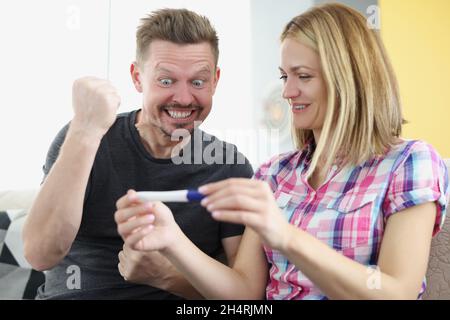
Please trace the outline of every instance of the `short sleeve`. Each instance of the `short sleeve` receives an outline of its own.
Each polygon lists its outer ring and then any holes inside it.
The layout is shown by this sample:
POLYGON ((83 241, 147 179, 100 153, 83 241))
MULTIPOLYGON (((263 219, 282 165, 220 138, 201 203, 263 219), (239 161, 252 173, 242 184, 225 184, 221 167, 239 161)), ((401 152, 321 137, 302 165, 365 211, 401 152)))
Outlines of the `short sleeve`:
POLYGON ((42 167, 44 175, 43 179, 41 183, 42 184, 56 160, 59 154, 61 147, 63 144, 65 140, 69 126, 69 124, 66 124, 58 133, 52 143, 49 149, 47 154, 45 163, 43 167, 42 167))
POLYGON ((421 141, 417 141, 403 154, 405 158, 395 170, 390 181, 385 200, 383 204, 384 217, 386 221, 391 215, 408 208, 428 202, 435 202, 437 206, 437 212, 435 225, 433 235, 440 231, 444 222, 448 202, 449 190, 449 179, 447 169, 444 162, 433 147, 426 143, 421 141))

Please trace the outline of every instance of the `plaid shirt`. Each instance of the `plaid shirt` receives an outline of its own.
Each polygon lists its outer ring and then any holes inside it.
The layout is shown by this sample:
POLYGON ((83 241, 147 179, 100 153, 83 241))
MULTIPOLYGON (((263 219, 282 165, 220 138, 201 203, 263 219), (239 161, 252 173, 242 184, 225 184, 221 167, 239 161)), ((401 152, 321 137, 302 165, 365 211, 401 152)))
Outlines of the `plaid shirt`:
MULTIPOLYGON (((377 157, 357 166, 347 166, 340 170, 333 166, 321 187, 317 191, 310 187, 305 176, 311 160, 314 149, 314 144, 306 145, 303 150, 282 154, 273 158, 259 168, 255 174, 256 179, 267 181, 274 193, 275 198, 284 215, 290 223, 307 232, 349 258, 368 266, 376 266, 382 238, 387 220, 392 214, 413 206, 432 201, 437 203, 437 215, 433 235, 437 233, 443 225, 446 209, 449 186, 447 170, 443 161, 431 146, 421 141, 402 140, 401 144, 395 146, 383 156, 377 157)), ((300 271, 279 252, 265 247, 265 253, 270 265, 270 277, 266 290, 266 299, 326 299, 323 293, 300 271)), ((423 282, 422 292, 426 289, 423 282)))

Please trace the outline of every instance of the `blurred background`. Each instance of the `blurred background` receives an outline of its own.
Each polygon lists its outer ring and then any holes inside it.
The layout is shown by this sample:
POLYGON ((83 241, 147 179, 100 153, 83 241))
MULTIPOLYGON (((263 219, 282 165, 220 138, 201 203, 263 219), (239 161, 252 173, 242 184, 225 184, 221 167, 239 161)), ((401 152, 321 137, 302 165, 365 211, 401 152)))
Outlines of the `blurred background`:
MULTIPOLYGON (((235 144, 250 160, 255 168, 272 155, 292 149, 289 111, 280 94, 281 82, 279 78, 279 36, 285 24, 292 18, 315 4, 330 1, 296 0, 241 0, 223 1, 201 0, 127 0, 11 0, 0 2, 0 37, 2 44, 0 55, 0 190, 34 188, 38 187, 42 178, 42 167, 48 149, 55 135, 72 118, 71 85, 76 78, 87 75, 110 79, 120 92, 122 99, 121 112, 141 107, 141 98, 132 85, 128 69, 135 55, 135 32, 141 18, 153 10, 166 7, 187 8, 207 16, 216 28, 220 39, 220 53, 219 64, 222 71, 211 114, 201 128, 235 144)), ((409 122, 404 128, 404 138, 420 138, 432 144, 444 158, 450 158, 450 109, 447 105, 450 98, 450 18, 450 0, 393 0, 363 1, 340 1, 352 6, 366 16, 369 23, 380 31, 394 66, 399 81, 405 117, 409 122)))

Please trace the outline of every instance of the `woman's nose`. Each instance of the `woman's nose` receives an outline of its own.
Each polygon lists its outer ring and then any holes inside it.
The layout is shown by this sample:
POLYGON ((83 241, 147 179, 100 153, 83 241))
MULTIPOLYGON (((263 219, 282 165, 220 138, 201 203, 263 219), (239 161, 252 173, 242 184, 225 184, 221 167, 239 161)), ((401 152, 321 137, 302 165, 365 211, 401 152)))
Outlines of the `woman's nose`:
POLYGON ((288 78, 284 84, 282 94, 283 98, 288 99, 292 99, 298 97, 301 93, 300 89, 296 83, 294 82, 296 81, 290 81, 288 78))

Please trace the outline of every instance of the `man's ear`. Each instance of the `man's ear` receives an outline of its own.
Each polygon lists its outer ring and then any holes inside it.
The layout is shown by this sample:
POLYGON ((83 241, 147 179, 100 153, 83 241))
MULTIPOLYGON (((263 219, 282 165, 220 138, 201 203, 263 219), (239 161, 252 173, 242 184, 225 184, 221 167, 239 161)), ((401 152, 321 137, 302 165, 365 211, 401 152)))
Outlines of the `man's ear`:
POLYGON ((140 77, 140 72, 139 67, 136 61, 135 61, 131 64, 130 68, 130 72, 133 83, 136 89, 139 93, 141 93, 143 92, 142 85, 140 77))
POLYGON ((216 67, 215 78, 214 77, 213 90, 213 94, 214 94, 219 80, 220 78, 220 73, 221 71, 219 67, 216 67))

